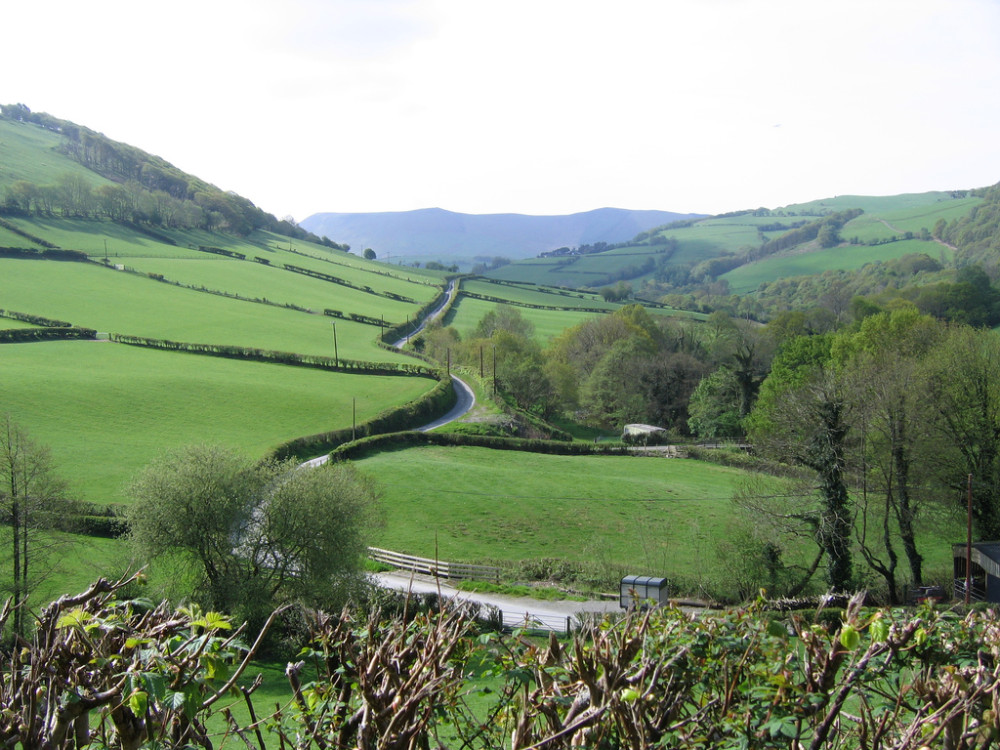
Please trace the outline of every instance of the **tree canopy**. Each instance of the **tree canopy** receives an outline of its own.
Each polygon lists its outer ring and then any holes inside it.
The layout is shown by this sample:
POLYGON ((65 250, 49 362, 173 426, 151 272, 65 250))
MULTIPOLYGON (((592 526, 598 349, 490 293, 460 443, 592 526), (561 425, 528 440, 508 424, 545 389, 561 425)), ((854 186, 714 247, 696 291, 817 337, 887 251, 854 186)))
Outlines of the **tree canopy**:
POLYGON ((293 461, 255 461, 222 447, 198 445, 171 452, 146 467, 133 481, 128 491, 134 501, 128 512, 129 540, 137 560, 163 562, 186 593, 192 591, 203 606, 232 611, 250 619, 262 617, 277 603, 295 599, 316 606, 334 607, 342 603, 351 586, 357 584, 369 533, 377 519, 377 491, 370 480, 346 464, 298 468, 293 461))

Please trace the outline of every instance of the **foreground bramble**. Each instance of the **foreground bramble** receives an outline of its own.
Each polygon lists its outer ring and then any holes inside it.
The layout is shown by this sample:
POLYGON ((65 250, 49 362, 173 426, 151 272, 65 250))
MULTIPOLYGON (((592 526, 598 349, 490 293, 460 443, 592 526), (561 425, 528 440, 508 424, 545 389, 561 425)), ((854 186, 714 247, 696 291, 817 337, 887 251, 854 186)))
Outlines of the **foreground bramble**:
POLYGON ((127 582, 100 581, 83 594, 58 600, 41 613, 33 642, 14 649, 0 683, 0 742, 25 748, 140 747, 219 747, 231 742, 253 748, 417 748, 433 746, 487 748, 858 748, 893 750, 987 748, 999 739, 997 696, 1000 680, 1000 626, 993 612, 954 613, 926 607, 916 611, 865 611, 859 595, 850 601, 838 628, 773 619, 760 602, 743 609, 695 618, 672 607, 586 625, 567 643, 552 636, 546 643, 523 633, 482 635, 471 610, 456 608, 394 616, 314 613, 307 618, 312 635, 298 662, 288 665, 289 701, 271 713, 250 711, 259 721, 241 727, 218 700, 229 692, 252 705, 254 687, 237 689, 237 679, 254 654, 222 615, 114 599, 127 582), (205 727, 215 711, 224 714, 226 730, 212 737, 205 727), (485 681, 499 686, 473 709, 469 702, 485 681))

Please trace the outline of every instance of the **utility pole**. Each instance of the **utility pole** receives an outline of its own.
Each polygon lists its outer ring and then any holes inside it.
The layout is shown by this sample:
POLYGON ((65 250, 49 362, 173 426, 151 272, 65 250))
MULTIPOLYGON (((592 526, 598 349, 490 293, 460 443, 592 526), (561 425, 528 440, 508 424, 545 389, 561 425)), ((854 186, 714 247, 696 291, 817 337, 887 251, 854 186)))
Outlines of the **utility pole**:
POLYGON ((352 397, 352 441, 356 440, 356 397, 352 397))
POLYGON ((334 321, 333 326, 333 336, 335 352, 335 366, 339 369, 339 353, 337 339, 336 325, 334 321))
POLYGON ((966 570, 965 593, 964 604, 970 605, 971 589, 971 561, 972 539, 972 474, 968 474, 967 497, 967 535, 966 558, 966 570))

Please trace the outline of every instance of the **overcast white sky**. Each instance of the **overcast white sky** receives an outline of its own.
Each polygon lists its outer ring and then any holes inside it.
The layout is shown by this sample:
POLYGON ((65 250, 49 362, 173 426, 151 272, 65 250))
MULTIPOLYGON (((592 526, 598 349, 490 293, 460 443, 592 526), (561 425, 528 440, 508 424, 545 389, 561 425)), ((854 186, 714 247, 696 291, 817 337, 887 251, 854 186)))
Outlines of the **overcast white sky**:
POLYGON ((170 2, 48 0, 6 4, 0 45, 0 103, 20 102, 152 152, 223 189, 236 191, 271 213, 300 220, 315 212, 392 211, 435 206, 468 213, 568 213, 606 206, 709 213, 798 202, 848 193, 877 195, 984 186, 1000 182, 1000 3, 995 0, 386 0, 174 0, 170 2))

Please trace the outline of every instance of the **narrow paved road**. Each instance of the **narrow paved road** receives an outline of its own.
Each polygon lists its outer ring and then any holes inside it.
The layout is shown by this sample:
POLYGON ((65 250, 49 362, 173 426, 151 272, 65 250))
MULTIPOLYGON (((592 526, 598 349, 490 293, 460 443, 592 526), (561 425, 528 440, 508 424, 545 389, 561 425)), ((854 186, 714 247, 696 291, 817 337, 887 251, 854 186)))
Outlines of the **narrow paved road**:
POLYGON ((417 431, 426 432, 459 419, 472 410, 476 403, 474 393, 468 384, 453 374, 451 377, 457 398, 456 403, 450 411, 437 420, 418 428, 417 431))
POLYGON ((432 310, 422 319, 417 327, 405 337, 401 338, 392 344, 393 348, 401 349, 408 343, 409 339, 423 331, 427 324, 441 317, 444 311, 447 306, 457 293, 457 281, 450 281, 443 300, 437 307, 432 310))
MULTIPOLYGON (((450 411, 442 417, 415 430, 421 432, 426 432, 459 419, 470 411, 475 405, 475 394, 469 385, 458 377, 451 375, 457 398, 456 403, 450 411)), ((447 289, 443 301, 424 318, 416 329, 407 336, 391 344, 394 348, 401 349, 407 344, 410 338, 423 330, 427 323, 440 317, 448 304, 457 293, 457 282, 452 279, 447 289)), ((302 465, 314 466, 321 465, 329 459, 325 454, 305 462, 302 465)))
POLYGON ((526 624, 533 628, 563 632, 576 627, 577 615, 604 613, 618 611, 618 600, 571 601, 567 600, 555 601, 481 593, 465 592, 424 577, 411 577, 405 570, 377 574, 373 577, 381 587, 405 591, 411 591, 416 594, 435 593, 450 599, 473 602, 497 608, 503 613, 504 624, 513 627, 526 624))

